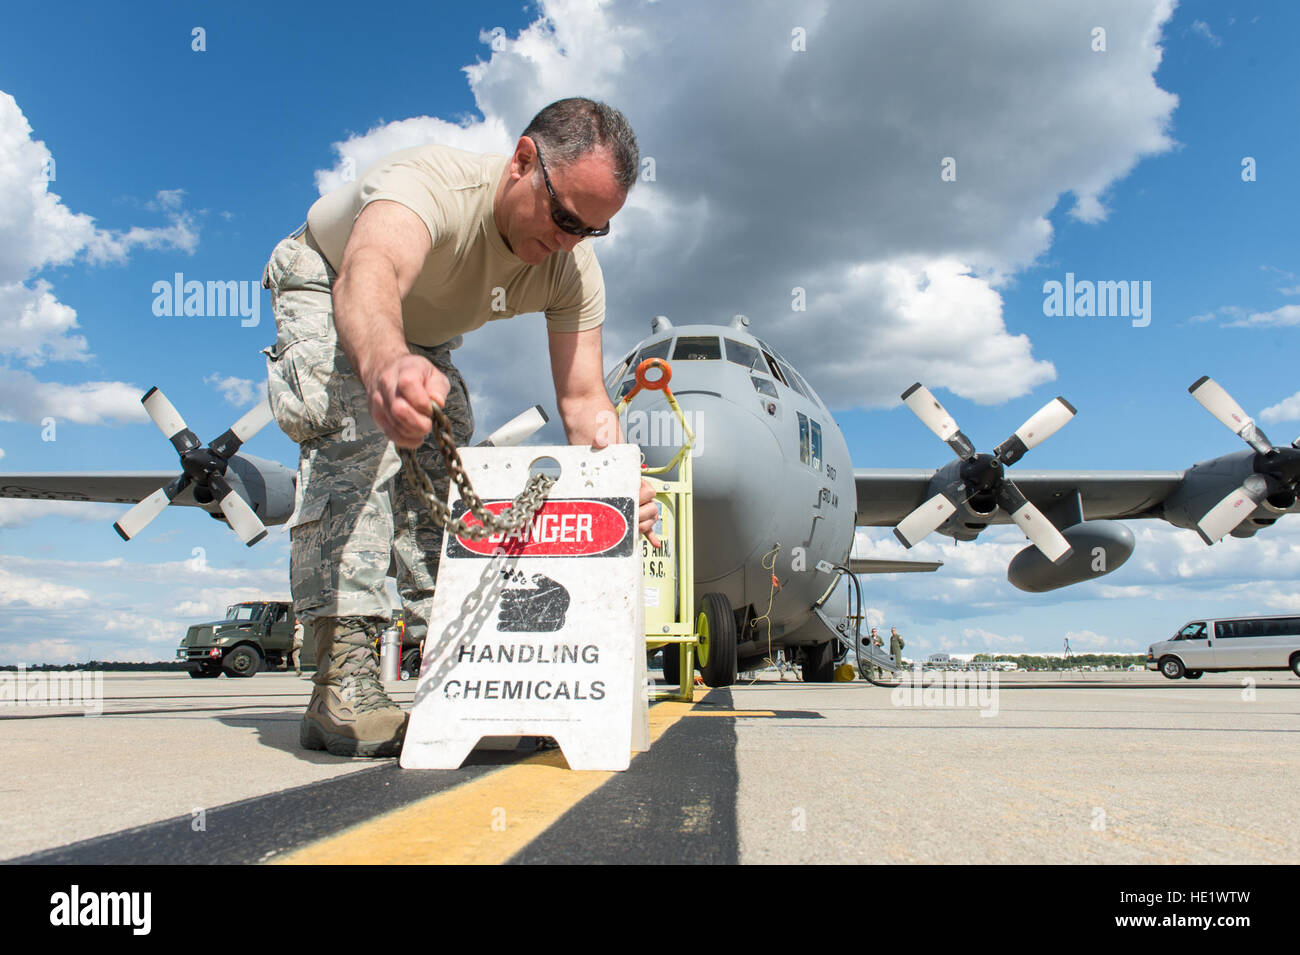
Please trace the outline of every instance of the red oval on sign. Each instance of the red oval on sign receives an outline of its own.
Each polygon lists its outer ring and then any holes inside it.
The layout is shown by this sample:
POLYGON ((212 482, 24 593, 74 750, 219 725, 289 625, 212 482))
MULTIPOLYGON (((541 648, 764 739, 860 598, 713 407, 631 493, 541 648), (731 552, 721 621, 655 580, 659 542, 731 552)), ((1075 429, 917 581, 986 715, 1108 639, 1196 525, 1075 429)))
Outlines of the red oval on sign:
MULTIPOLYGON (((573 557, 598 555, 617 547, 626 537, 629 523, 618 509, 601 501, 587 500, 560 500, 546 502, 526 527, 515 533, 490 535, 477 541, 458 535, 456 542, 470 552, 484 556, 493 556, 500 547, 510 555, 534 557, 559 556, 573 557)), ((500 513, 510 506, 510 501, 485 502, 485 506, 491 513, 500 513)), ((463 517, 468 526, 480 523, 467 512, 463 517)))

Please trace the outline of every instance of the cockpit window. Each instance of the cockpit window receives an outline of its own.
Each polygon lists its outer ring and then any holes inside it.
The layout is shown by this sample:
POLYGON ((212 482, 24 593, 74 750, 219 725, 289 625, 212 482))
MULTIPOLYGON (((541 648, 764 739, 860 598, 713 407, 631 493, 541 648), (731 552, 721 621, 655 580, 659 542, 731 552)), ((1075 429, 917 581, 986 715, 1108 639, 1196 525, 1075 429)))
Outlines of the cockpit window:
POLYGON ((755 376, 751 376, 751 380, 755 389, 762 394, 774 398, 779 397, 778 393, 774 384, 766 378, 762 378, 755 376))
POLYGON ((722 360, 720 340, 716 337, 692 337, 684 336, 678 338, 673 355, 673 361, 690 360, 722 360))
POLYGON ((622 361, 616 364, 607 376, 605 380, 605 388, 608 393, 613 388, 623 374, 627 371, 635 353, 629 353, 622 361))
POLYGON ((661 341, 649 344, 643 347, 634 359, 632 366, 633 372, 645 359, 654 358, 666 359, 669 353, 673 339, 669 338, 661 341))
POLYGON ((791 388, 806 398, 808 395, 800 383, 797 377, 791 368, 785 362, 778 362, 779 367, 786 381, 791 388))
POLYGON ((756 367, 761 367, 761 359, 759 350, 750 345, 738 342, 728 338, 725 342, 727 360, 752 370, 756 367))
POLYGON ((782 373, 779 369, 777 361, 769 354, 765 351, 763 355, 768 367, 769 372, 775 379, 783 384, 787 384, 782 373))
POLYGON ((801 413, 797 413, 800 443, 800 460, 820 472, 822 465, 822 433, 820 424, 801 413))

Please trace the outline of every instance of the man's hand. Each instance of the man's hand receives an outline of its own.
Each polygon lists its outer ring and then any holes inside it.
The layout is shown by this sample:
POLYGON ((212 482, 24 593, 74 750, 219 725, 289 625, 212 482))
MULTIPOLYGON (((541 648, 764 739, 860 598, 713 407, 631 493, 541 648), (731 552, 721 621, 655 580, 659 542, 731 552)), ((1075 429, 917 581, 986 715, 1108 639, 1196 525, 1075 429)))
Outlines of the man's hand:
POLYGON ((642 478, 640 487, 638 516, 639 520, 639 531, 645 536, 652 547, 660 547, 660 540, 653 532, 653 528, 658 518, 658 509, 655 500, 655 491, 646 479, 642 478))
POLYGON ((417 448, 433 427, 429 412, 431 401, 443 408, 451 385, 445 375, 423 356, 407 353, 383 365, 366 385, 372 417, 384 433, 400 448, 417 448))
MULTIPOLYGON (((653 528, 658 519, 658 507, 655 501, 655 491, 648 481, 643 477, 640 485, 638 505, 638 531, 645 536, 652 547, 660 546, 661 541, 653 532, 653 528)), ((598 425, 591 446, 593 450, 600 450, 610 445, 611 429, 598 425)), ((607 416, 614 424, 613 433, 617 434, 616 420, 612 408, 597 417, 607 416)))

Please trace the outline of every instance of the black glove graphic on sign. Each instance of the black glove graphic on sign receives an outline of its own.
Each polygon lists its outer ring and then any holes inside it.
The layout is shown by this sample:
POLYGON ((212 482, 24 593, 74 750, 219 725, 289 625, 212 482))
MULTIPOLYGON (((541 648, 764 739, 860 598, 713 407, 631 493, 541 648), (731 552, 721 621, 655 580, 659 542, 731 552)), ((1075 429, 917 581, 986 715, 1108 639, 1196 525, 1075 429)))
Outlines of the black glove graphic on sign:
POLYGON ((497 630, 507 632, 548 632, 557 631, 563 627, 566 613, 570 603, 570 594, 561 584, 541 573, 531 576, 531 585, 522 585, 522 575, 517 575, 515 580, 503 590, 499 609, 497 630))

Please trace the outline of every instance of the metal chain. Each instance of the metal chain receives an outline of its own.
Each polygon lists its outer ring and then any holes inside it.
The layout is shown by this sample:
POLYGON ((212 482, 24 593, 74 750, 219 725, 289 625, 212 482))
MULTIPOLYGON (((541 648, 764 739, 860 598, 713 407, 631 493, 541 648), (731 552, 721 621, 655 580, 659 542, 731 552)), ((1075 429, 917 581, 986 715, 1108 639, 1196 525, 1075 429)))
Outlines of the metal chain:
POLYGON ((532 475, 521 494, 515 498, 511 506, 498 515, 488 511, 472 487, 455 446, 451 423, 438 405, 432 404, 430 413, 433 420, 433 438, 438 451, 441 455, 467 509, 481 523, 467 526, 463 517, 453 518, 449 509, 416 459, 414 449, 398 448, 406 476, 417 497, 421 498, 432 513, 435 522, 452 533, 476 541, 492 534, 514 532, 524 527, 545 502, 546 497, 556 480, 554 476, 538 473, 532 475))

